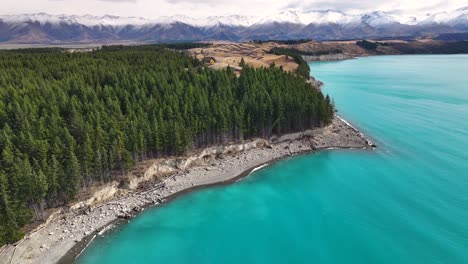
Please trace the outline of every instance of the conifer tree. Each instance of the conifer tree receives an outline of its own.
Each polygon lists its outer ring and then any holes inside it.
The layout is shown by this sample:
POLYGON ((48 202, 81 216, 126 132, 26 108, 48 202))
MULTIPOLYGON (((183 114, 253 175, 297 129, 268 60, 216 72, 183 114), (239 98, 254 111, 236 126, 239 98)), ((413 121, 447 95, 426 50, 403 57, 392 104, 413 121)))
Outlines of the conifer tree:
POLYGON ((242 57, 240 62, 239 65, 240 67, 244 67, 246 65, 245 62, 244 58, 242 57))

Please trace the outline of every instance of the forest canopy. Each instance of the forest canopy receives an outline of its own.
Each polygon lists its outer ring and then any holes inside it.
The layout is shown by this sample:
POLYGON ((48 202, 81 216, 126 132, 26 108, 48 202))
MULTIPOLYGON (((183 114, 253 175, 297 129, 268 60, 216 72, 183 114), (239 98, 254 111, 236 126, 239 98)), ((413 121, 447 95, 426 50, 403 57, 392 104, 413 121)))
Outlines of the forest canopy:
POLYGON ((298 131, 327 124, 333 118, 333 109, 329 98, 325 97, 304 78, 275 67, 255 69, 245 66, 238 78, 231 69, 215 70, 208 69, 201 62, 178 51, 172 51, 160 46, 110 48, 87 53, 68 53, 56 49, 33 51, 0 51, 0 244, 15 242, 22 237, 21 228, 32 221, 43 218, 45 209, 62 205, 73 199, 80 190, 94 184, 104 183, 124 174, 138 162, 148 158, 167 155, 177 155, 189 149, 257 137, 268 137, 272 135, 298 131))

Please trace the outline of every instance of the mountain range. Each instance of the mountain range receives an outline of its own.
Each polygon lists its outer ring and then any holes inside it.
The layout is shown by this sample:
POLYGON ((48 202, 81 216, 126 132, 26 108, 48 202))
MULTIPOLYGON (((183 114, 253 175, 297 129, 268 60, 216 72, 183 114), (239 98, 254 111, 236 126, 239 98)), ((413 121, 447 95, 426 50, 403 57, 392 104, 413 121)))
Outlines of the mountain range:
POLYGON ((442 34, 468 32, 468 6, 453 11, 428 14, 423 17, 398 16, 391 13, 377 11, 356 15, 334 10, 305 11, 291 10, 285 10, 273 15, 262 17, 233 15, 227 16, 211 16, 203 18, 196 18, 185 16, 169 16, 152 19, 137 17, 132 17, 79 15, 52 15, 44 13, 0 16, 0 42, 7 43, 46 44, 133 41, 137 42, 164 42, 221 40, 234 41, 279 39, 302 39, 307 38, 319 40, 328 40, 370 38, 427 37, 432 37, 442 34))

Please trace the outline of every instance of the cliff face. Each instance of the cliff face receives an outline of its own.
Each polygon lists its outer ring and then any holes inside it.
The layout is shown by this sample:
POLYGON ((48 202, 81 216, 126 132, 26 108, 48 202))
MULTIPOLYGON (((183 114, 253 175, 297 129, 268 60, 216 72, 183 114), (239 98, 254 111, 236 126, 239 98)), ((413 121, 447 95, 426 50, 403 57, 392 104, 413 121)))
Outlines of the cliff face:
POLYGON ((268 146, 269 142, 264 139, 257 139, 248 142, 223 146, 210 147, 196 153, 182 157, 164 158, 155 160, 146 170, 143 175, 138 176, 131 174, 126 179, 119 181, 114 181, 103 186, 98 189, 88 198, 78 202, 70 206, 70 211, 78 211, 93 207, 110 200, 116 196, 138 188, 140 184, 158 179, 163 179, 168 176, 179 172, 183 172, 194 166, 206 165, 215 159, 223 158, 226 155, 231 155, 257 148, 262 148, 268 146))
POLYGON ((173 157, 157 159, 151 162, 143 174, 138 175, 134 174, 129 174, 127 178, 119 181, 114 181, 104 185, 95 190, 90 197, 75 203, 70 206, 70 211, 77 212, 96 207, 106 202, 136 189, 143 183, 159 180, 162 185, 169 179, 168 176, 178 173, 183 173, 194 167, 208 165, 217 159, 222 159, 228 156, 237 155, 243 152, 255 149, 262 149, 271 145, 269 144, 277 144, 301 139, 305 137, 316 137, 323 133, 323 129, 315 129, 296 133, 286 134, 279 137, 273 137, 269 140, 263 139, 257 139, 235 144, 211 147, 180 157, 173 157))

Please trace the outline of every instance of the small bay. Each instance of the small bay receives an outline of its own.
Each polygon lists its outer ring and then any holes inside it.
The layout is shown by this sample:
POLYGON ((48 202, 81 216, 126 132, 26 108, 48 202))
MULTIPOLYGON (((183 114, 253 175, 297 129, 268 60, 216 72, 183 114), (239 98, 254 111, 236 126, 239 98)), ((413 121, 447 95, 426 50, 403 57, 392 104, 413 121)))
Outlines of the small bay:
POLYGON ((186 194, 167 204, 146 210, 128 224, 122 225, 104 237, 98 237, 76 262, 81 264, 114 263, 369 263, 468 263, 468 73, 468 55, 388 56, 361 58, 353 60, 310 64, 312 75, 325 83, 323 91, 334 98, 340 115, 355 125, 378 144, 376 151, 344 150, 331 150, 285 159, 254 173, 236 184, 210 188, 186 194))

